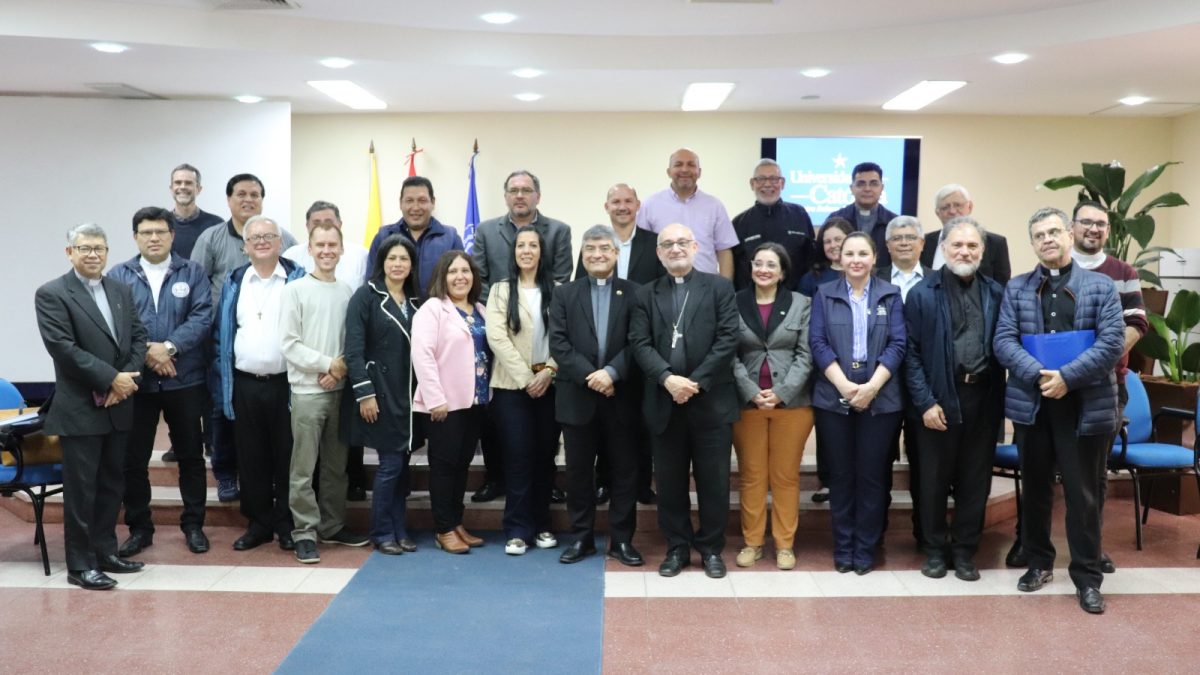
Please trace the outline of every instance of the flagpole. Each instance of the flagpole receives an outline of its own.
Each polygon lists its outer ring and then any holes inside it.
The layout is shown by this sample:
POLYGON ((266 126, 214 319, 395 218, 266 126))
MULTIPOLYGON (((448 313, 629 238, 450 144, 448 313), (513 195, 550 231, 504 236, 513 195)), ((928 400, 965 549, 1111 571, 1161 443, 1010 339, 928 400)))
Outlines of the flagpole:
POLYGON ((476 186, 475 161, 476 157, 479 153, 478 138, 474 140, 472 153, 469 163, 469 183, 463 234, 464 250, 468 253, 472 253, 476 230, 480 220, 476 186))

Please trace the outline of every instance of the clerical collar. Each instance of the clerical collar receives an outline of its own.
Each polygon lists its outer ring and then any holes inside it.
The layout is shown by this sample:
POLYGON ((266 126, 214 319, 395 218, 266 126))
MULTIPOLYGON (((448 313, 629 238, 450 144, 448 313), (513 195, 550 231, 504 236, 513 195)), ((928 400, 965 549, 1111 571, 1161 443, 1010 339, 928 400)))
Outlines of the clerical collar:
POLYGON ((589 275, 589 279, 592 285, 602 287, 607 286, 611 280, 611 276, 606 278, 600 278, 594 277, 589 275))
POLYGON ((865 217, 874 214, 877 207, 873 207, 869 209, 862 209, 861 207, 857 207, 857 211, 859 215, 865 217))
POLYGON ((1071 254, 1073 261, 1079 263, 1082 268, 1090 270, 1094 269, 1103 263, 1107 256, 1105 252, 1101 251, 1096 254, 1089 254, 1083 253, 1073 248, 1071 254))
POLYGON ((102 278, 92 279, 82 276, 77 270, 73 270, 77 278, 86 286, 93 287, 101 285, 102 281, 102 278))
POLYGON ((1073 265, 1070 260, 1066 265, 1061 268, 1057 269, 1043 268, 1046 270, 1047 276, 1053 277, 1068 276, 1072 269, 1073 265))
POLYGON ((671 277, 677 285, 683 284, 689 281, 694 273, 694 268, 686 274, 680 277, 671 276, 671 277))

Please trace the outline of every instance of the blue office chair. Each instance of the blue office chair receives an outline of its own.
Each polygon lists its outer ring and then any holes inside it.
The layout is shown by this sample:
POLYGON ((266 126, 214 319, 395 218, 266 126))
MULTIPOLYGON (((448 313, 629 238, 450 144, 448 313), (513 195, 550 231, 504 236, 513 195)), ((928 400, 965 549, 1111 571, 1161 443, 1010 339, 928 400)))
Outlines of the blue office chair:
MULTIPOLYGON (((32 464, 26 463, 22 446, 28 436, 40 433, 44 417, 39 415, 30 420, 15 422, 0 422, 0 450, 12 454, 11 464, 0 464, 0 495, 9 497, 15 492, 25 493, 29 498, 33 509, 35 522, 35 535, 34 544, 39 546, 45 575, 50 576, 50 567, 44 531, 44 509, 47 498, 62 493, 63 474, 61 463, 44 463, 32 464)), ((24 400, 14 386, 6 380, 0 380, 0 409, 24 408, 24 400)))
POLYGON ((1017 510, 1017 526, 1016 535, 1018 542, 1020 539, 1020 525, 1022 521, 1022 509, 1021 488, 1022 482, 1018 450, 1016 444, 1001 444, 996 447, 993 463, 992 476, 1014 479, 1017 510))
POLYGON ((0 410, 16 409, 20 412, 24 411, 25 402, 21 393, 12 383, 4 379, 0 379, 0 410))
MULTIPOLYGON (((1164 476, 1176 475, 1192 471, 1200 488, 1200 437, 1192 449, 1177 445, 1156 442, 1154 438, 1154 423, 1160 415, 1188 420, 1196 420, 1200 411, 1163 408, 1152 418, 1147 394, 1138 374, 1131 370, 1125 378, 1129 399, 1124 411, 1126 420, 1120 431, 1120 445, 1110 455, 1108 466, 1113 472, 1128 471, 1133 479, 1135 503, 1135 525, 1137 550, 1142 550, 1142 525, 1148 520, 1149 504, 1155 480, 1164 476), (1147 483, 1147 495, 1144 503, 1141 494, 1141 483, 1144 478, 1147 483)), ((1196 555, 1200 559, 1200 549, 1196 555)))

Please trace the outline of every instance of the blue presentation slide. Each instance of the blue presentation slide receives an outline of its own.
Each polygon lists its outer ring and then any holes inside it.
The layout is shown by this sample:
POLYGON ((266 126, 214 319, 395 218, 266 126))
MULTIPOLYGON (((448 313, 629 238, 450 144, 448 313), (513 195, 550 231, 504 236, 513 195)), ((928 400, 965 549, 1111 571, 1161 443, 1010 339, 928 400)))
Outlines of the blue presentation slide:
POLYGON ((852 202, 853 198, 850 189, 852 168, 862 162, 874 162, 883 169, 884 192, 880 203, 899 214, 903 191, 905 138, 837 137, 778 137, 776 141, 776 158, 786 179, 783 198, 806 208, 815 223, 822 223, 828 214, 852 202))

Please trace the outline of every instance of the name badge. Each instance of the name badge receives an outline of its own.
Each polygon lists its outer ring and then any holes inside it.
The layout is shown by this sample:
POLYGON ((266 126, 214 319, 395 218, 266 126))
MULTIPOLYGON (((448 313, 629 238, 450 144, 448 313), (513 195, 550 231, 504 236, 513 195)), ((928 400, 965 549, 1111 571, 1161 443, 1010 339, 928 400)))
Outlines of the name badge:
POLYGON ((190 285, 186 282, 181 281, 173 284, 171 290, 173 296, 180 299, 188 297, 190 294, 190 285))
POLYGON ((887 316, 887 309, 882 305, 878 305, 876 315, 883 317, 887 316))
POLYGON ((752 235, 745 237, 744 242, 748 242, 757 240, 762 238, 762 234, 754 234, 756 235, 752 235))

